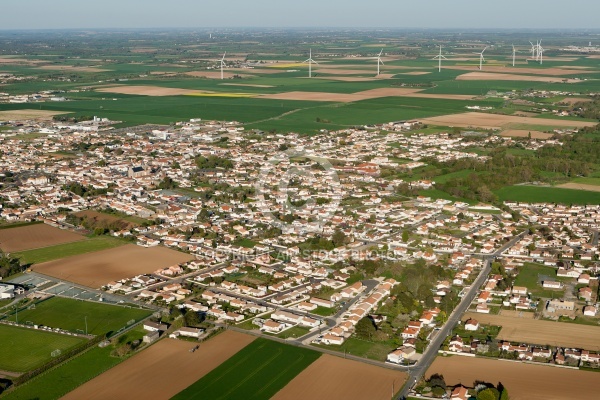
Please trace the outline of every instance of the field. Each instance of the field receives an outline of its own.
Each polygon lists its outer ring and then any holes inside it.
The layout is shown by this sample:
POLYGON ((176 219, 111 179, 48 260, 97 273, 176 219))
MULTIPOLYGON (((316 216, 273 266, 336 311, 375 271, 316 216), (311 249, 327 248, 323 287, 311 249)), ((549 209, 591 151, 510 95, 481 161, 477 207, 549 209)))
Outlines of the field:
POLYGON ((125 245, 127 242, 113 237, 105 236, 96 236, 85 240, 25 251, 17 252, 13 255, 20 257, 24 263, 41 263, 66 257, 87 253, 103 250, 125 245))
POLYGON ((82 254, 58 260, 51 261, 36 265, 33 269, 38 272, 91 287, 98 288, 111 281, 132 277, 139 274, 150 273, 162 268, 192 260, 193 256, 163 247, 156 247, 146 248, 131 244, 87 254, 82 254))
POLYGON ((198 350, 192 353, 188 351, 194 346, 191 342, 168 339, 164 339, 112 369, 95 378, 63 397, 64 400, 74 399, 118 399, 125 398, 133 400, 138 399, 168 399, 195 382, 248 345, 253 341, 254 337, 230 331, 227 331, 201 344, 198 350))
POLYGON ((265 399, 270 398, 302 371, 314 362, 321 354, 314 351, 287 345, 263 339, 258 339, 253 342, 189 387, 173 397, 174 400, 183 399, 209 399, 213 400, 226 399, 265 399))
POLYGON ((481 323, 503 326, 497 338, 518 343, 523 343, 578 348, 592 350, 598 350, 598 339, 600 336, 600 326, 594 326, 525 318, 517 318, 509 316, 491 315, 476 313, 466 313, 465 318, 474 318, 481 323))
POLYGON ((90 219, 95 222, 109 224, 117 222, 124 229, 129 229, 134 227, 139 226, 139 223, 133 221, 142 220, 144 219, 129 216, 123 217, 100 212, 91 210, 87 210, 85 211, 78 212, 73 215, 81 218, 86 217, 84 218, 90 219))
POLYGON ((456 356, 450 357, 437 357, 426 373, 426 378, 435 373, 443 374, 447 385, 453 385, 462 384, 471 388, 476 380, 488 382, 495 385, 499 382, 505 386, 509 394, 511 400, 564 400, 593 398, 597 395, 598 374, 594 372, 574 370, 541 365, 527 364, 516 362, 456 356))
POLYGON ((471 72, 459 76, 455 79, 460 80, 472 80, 495 81, 504 81, 502 80, 515 81, 540 82, 557 83, 566 82, 568 83, 579 82, 575 80, 558 77, 534 76, 510 74, 483 72, 471 72))
POLYGON ((271 399, 276 400, 325 399, 333 400, 354 399, 389 400, 392 394, 400 389, 406 378, 405 373, 370 365, 325 354, 303 371, 271 399))
POLYGON ((504 130, 501 134, 501 136, 508 137, 529 137, 530 134, 532 139, 547 139, 552 138, 553 134, 532 130, 526 130, 510 129, 508 130, 504 130))
MULTIPOLYGON (((87 316, 87 333, 93 335, 103 335, 110 332, 115 332, 126 326, 128 321, 133 320, 138 321, 150 315, 151 311, 145 310, 128 308, 121 306, 56 297, 37 303, 35 309, 30 309, 19 312, 19 322, 30 321, 35 324, 48 326, 54 328, 59 328, 73 332, 85 332, 86 320, 87 316)), ((13 315, 8 320, 15 320, 15 316, 13 315)))
POLYGON ((519 124, 520 125, 529 125, 538 126, 542 125, 560 127, 579 127, 594 126, 597 124, 593 122, 553 119, 543 118, 522 117, 505 115, 478 113, 477 112, 469 112, 465 113, 455 114, 428 118, 423 119, 421 122, 434 125, 458 127, 477 127, 487 129, 493 129, 510 128, 511 125, 519 124))
POLYGON ((96 88, 96 91, 106 93, 111 93, 135 95, 152 96, 164 96, 187 95, 202 93, 201 91, 194 90, 175 88, 168 88, 156 86, 149 86, 141 85, 137 86, 118 85, 120 86, 115 86, 96 88))
POLYGON ((19 120, 25 119, 36 120, 50 120, 54 115, 61 114, 65 113, 61 111, 35 110, 29 109, 22 109, 20 110, 14 110, 0 111, 0 121, 19 120))
POLYGON ((570 182, 572 183, 567 183, 555 186, 559 188, 570 189, 588 191, 596 192, 600 192, 600 186, 596 185, 578 183, 570 182))
POLYGON ((0 324, 0 341, 2 349, 2 355, 0 358, 0 370, 4 370, 18 372, 25 372, 41 366, 52 359, 51 352, 58 349, 64 352, 86 342, 87 339, 31 329, 16 327, 0 324))
POLYGON ((6 252, 16 252, 67 243, 84 240, 84 237, 75 233, 65 230, 57 228, 44 224, 36 224, 31 225, 0 230, 0 248, 6 252))
POLYGON ((537 203, 551 202, 552 203, 562 203, 567 205, 574 204, 586 205, 587 204, 596 204, 600 201, 598 193, 590 191, 577 190, 554 187, 520 186, 507 186, 495 192, 501 201, 509 201, 509 200, 522 202, 537 203))

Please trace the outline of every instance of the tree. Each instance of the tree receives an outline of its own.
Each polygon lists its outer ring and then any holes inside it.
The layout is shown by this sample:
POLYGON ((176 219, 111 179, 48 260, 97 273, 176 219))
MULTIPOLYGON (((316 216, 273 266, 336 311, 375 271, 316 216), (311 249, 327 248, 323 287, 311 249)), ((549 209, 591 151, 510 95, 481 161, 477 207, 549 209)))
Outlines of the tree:
POLYGON ((409 233, 408 230, 404 230, 402 233, 402 241, 406 243, 408 242, 410 235, 409 237, 409 233))
POLYGON ((432 387, 432 388, 436 386, 440 387, 445 390, 447 389, 447 386, 444 378, 443 375, 439 374, 436 373, 431 376, 427 382, 430 387, 432 387))
POLYGON ((499 400, 499 393, 497 389, 493 388, 486 388, 488 389, 481 390, 477 395, 477 400, 499 400))
POLYGON ((346 237, 346 236, 343 231, 339 230, 336 230, 332 237, 332 241, 335 247, 339 247, 343 245, 345 243, 346 237))
POLYGON ((185 314, 184 318, 185 318, 186 327, 187 326, 194 326, 199 325, 201 321, 199 316, 198 313, 192 310, 188 310, 185 314))
POLYGON ((159 183, 158 188, 161 189, 173 189, 177 187, 177 183, 171 178, 167 176, 159 183))
POLYGON ((365 317, 358 321, 356 326, 356 330, 355 330, 357 337, 370 340, 376 331, 376 327, 372 319, 368 317, 365 317))

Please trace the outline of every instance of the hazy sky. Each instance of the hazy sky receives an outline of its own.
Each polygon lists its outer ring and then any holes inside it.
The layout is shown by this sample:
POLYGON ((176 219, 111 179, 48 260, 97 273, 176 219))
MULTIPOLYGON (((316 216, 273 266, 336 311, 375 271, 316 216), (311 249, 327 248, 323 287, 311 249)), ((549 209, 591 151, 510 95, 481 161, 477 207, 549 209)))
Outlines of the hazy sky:
POLYGON ((183 27, 201 28, 206 27, 375 27, 398 28, 514 28, 518 29, 577 28, 600 28, 600 0, 422 0, 214 0, 36 0, 0 0, 0 29, 122 28, 183 27))

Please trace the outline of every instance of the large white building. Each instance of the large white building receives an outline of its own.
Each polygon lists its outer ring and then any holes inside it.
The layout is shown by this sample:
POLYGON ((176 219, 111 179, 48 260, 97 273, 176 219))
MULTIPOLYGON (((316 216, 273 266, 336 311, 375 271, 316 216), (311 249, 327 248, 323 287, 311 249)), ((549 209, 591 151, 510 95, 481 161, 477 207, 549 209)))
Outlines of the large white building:
POLYGON ((14 295, 15 289, 15 285, 3 284, 0 283, 0 299, 7 299, 14 298, 15 294, 14 295))

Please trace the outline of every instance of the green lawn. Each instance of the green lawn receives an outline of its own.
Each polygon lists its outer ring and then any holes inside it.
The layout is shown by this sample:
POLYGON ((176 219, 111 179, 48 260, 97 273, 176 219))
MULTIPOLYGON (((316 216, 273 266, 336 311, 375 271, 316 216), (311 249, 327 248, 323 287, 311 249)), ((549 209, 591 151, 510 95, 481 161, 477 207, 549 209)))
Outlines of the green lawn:
POLYGON ((525 263, 520 269, 514 283, 515 286, 522 286, 527 287, 529 292, 535 297, 556 298, 561 297, 565 290, 554 290, 542 288, 541 283, 542 277, 548 277, 549 280, 560 281, 564 278, 557 278, 555 268, 533 263, 525 263))
POLYGON ((321 353, 259 338, 253 342, 189 387, 172 398, 176 399, 209 399, 214 400, 225 399, 229 400, 238 399, 250 400, 266 399, 270 398, 319 357, 321 353))
POLYGON ((495 192, 501 201, 515 201, 535 203, 539 203, 546 202, 555 203, 588 205, 593 204, 600 204, 600 193, 596 192, 579 190, 566 189, 551 187, 521 186, 507 186, 495 192))
POLYGON ((69 243, 53 246, 14 253, 15 256, 20 257, 23 263, 40 263, 53 260, 81 254, 103 250, 124 245, 128 243, 124 240, 108 236, 96 236, 87 240, 69 243))
POLYGON ((335 307, 331 308, 320 306, 319 306, 314 310, 310 311, 311 313, 322 316, 329 316, 335 314, 335 313, 337 310, 335 307))
MULTIPOLYGON (((151 311, 120 306, 58 297, 54 297, 36 304, 36 308, 20 311, 18 316, 20 322, 30 321, 35 324, 48 326, 53 328, 57 327, 68 331, 77 332, 78 330, 85 331, 86 317, 87 321, 88 333, 94 335, 103 335, 109 332, 115 332, 126 326, 128 321, 133 320, 138 321, 150 315, 151 311)), ((11 315, 7 320, 15 321, 15 315, 11 315)))
POLYGON ((41 366, 52 359, 51 352, 58 349, 64 352, 73 348, 86 342, 87 339, 25 328, 10 326, 2 324, 0 328, 0 370, 5 370, 19 372, 25 372, 41 366))
POLYGON ((372 342, 352 337, 348 339, 340 346, 334 345, 315 345, 318 347, 362 357, 379 361, 385 361, 387 357, 387 354, 397 348, 397 344, 392 341, 376 342, 372 342))
POLYGON ((289 338, 298 338, 305 335, 309 333, 309 329, 303 327, 295 326, 277 335, 278 337, 286 339, 289 338))

